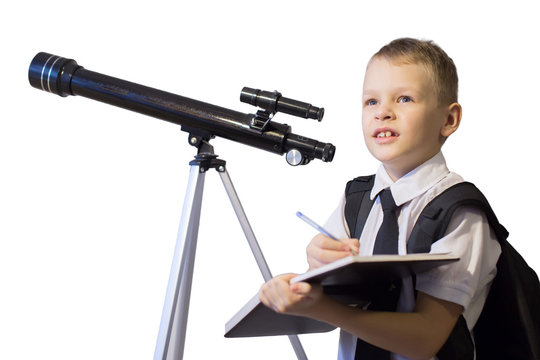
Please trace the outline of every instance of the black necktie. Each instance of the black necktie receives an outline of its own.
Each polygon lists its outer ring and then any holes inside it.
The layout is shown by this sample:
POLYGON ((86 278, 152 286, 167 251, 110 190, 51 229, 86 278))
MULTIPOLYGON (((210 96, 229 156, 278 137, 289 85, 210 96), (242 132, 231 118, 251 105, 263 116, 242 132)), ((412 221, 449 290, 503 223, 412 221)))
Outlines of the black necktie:
POLYGON ((388 188, 382 191, 379 195, 383 212, 383 220, 376 237, 373 254, 398 254, 398 238, 399 232, 396 212, 398 208, 394 200, 390 189, 388 188))
MULTIPOLYGON (((398 254, 398 239, 399 231, 397 219, 397 208, 390 189, 389 188, 382 191, 379 195, 383 212, 383 221, 378 231, 375 242, 373 254, 398 254)), ((379 311, 395 311, 401 288, 401 281, 399 280, 388 285, 388 291, 383 294, 378 298, 373 300, 369 307, 370 310, 379 311)), ((390 353, 387 351, 370 344, 358 338, 357 341, 355 359, 381 360, 386 359, 390 359, 390 353)))

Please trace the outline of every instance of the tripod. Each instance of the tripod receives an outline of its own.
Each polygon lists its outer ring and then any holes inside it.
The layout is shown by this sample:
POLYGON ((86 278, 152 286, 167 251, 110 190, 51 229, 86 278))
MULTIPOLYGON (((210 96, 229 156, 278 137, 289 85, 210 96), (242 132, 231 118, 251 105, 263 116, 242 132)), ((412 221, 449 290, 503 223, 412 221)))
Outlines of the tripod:
MULTIPOLYGON (((225 161, 217 158, 212 147, 207 140, 190 134, 190 144, 197 147, 198 151, 195 159, 190 162, 190 173, 183 208, 166 295, 154 356, 154 360, 178 360, 183 358, 192 281, 204 184, 205 174, 211 168, 216 169, 220 176, 262 275, 265 281, 271 279, 272 275, 249 223, 225 166, 225 161)), ((289 335, 289 339, 299 360, 308 360, 299 340, 296 335, 289 335)))

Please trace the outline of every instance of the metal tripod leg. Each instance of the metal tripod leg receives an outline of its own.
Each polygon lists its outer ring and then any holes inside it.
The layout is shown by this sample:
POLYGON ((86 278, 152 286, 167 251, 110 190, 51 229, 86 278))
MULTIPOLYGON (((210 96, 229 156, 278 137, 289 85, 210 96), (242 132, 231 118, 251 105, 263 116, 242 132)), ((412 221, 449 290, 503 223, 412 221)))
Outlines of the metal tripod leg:
MULTIPOLYGON (((218 170, 225 188, 244 233, 260 270, 265 281, 271 280, 272 276, 263 254, 257 241, 254 233, 250 225, 228 173, 225 168, 219 168, 218 170)), ((307 360, 307 357, 297 335, 288 335, 289 339, 298 359, 301 360, 307 360)))
POLYGON ((191 165, 190 174, 177 239, 162 315, 159 332, 153 360, 182 359, 183 355, 193 272, 199 224, 205 173, 200 171, 200 166, 191 165))
MULTIPOLYGON (((160 326, 159 333, 154 355, 154 360, 179 360, 183 358, 186 331, 192 280, 198 233, 205 175, 205 169, 201 172, 201 166, 192 164, 178 234, 160 326)), ((233 185, 224 165, 217 167, 228 195, 265 281, 269 280, 272 276, 243 209, 233 185)), ((290 335, 289 339, 299 360, 308 360, 299 340, 296 335, 290 335)))

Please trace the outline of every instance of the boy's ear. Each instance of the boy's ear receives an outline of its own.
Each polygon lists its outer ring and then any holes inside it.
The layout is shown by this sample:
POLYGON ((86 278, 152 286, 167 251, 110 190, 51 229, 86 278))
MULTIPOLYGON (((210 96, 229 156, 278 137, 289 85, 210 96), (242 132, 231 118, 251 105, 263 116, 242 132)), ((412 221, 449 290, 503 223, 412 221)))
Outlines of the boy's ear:
POLYGON ((446 120, 441 129, 441 135, 444 137, 448 137, 457 130, 460 124, 462 113, 462 108, 460 104, 456 102, 449 105, 446 120))

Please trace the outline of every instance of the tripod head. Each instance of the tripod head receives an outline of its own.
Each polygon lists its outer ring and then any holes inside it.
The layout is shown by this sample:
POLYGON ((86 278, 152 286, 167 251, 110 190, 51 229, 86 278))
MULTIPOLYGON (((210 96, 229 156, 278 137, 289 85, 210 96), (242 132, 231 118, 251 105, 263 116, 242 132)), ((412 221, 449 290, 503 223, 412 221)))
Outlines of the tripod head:
POLYGON ((182 130, 190 133, 189 142, 196 147, 202 139, 207 141, 214 137, 218 136, 281 155, 285 153, 288 163, 292 165, 303 165, 314 159, 330 162, 334 158, 335 148, 331 143, 326 143, 291 133, 291 126, 271 121, 275 112, 280 111, 299 116, 321 120, 324 110, 290 99, 284 98, 277 92, 271 93, 247 88, 243 89, 241 99, 265 109, 255 114, 246 114, 123 80, 88 70, 77 64, 75 60, 40 52, 35 56, 30 65, 28 74, 30 83, 33 87, 65 97, 71 95, 78 95, 151 116, 180 125, 182 130))

